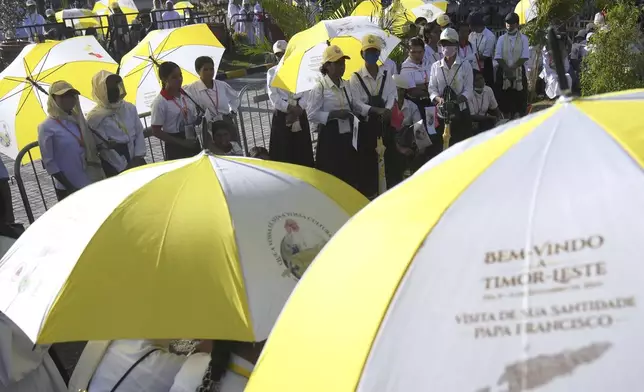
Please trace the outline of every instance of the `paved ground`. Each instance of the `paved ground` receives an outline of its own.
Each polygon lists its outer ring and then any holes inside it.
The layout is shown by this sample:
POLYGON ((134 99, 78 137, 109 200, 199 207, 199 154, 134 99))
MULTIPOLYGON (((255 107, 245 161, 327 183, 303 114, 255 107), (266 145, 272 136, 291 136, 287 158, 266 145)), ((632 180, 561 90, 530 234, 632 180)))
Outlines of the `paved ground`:
MULTIPOLYGON (((253 103, 253 98, 265 94, 265 73, 227 81, 231 86, 239 91, 246 88, 241 97, 241 108, 253 108, 252 112, 242 109, 241 114, 240 127, 244 128, 249 148, 256 145, 268 147, 268 140, 270 132, 270 103, 266 102, 253 103)), ((29 202, 35 218, 40 216, 56 202, 52 181, 43 168, 41 162, 37 161, 32 164, 23 165, 20 172, 22 176, 29 202)), ((11 177, 11 183, 16 221, 28 225, 27 215, 19 193, 14 173, 14 162, 3 156, 11 177)), ((148 154, 145 159, 149 162, 162 160, 163 155, 160 142, 154 138, 148 139, 148 154)))

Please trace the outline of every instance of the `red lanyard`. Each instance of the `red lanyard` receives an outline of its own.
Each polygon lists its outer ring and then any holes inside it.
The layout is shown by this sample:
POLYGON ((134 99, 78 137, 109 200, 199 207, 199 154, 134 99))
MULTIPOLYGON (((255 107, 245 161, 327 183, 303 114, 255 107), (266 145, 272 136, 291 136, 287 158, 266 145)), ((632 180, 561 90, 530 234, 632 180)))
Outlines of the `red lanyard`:
POLYGON ((84 141, 82 133, 79 128, 79 133, 80 137, 78 136, 63 124, 59 119, 55 119, 56 122, 61 126, 76 139, 79 144, 80 147, 84 147, 84 141))
POLYGON ((181 98, 183 103, 183 106, 181 106, 177 103, 175 99, 172 99, 172 101, 180 110, 181 114, 183 114, 185 120, 187 121, 188 117, 188 111, 187 104, 185 100, 185 96, 184 98, 182 94, 181 98))
POLYGON ((213 86, 215 93, 215 97, 216 101, 215 103, 210 95, 209 90, 210 89, 206 89, 206 94, 213 105, 214 105, 215 113, 216 114, 220 113, 218 111, 219 98, 218 95, 218 89, 214 80, 213 82, 213 86))

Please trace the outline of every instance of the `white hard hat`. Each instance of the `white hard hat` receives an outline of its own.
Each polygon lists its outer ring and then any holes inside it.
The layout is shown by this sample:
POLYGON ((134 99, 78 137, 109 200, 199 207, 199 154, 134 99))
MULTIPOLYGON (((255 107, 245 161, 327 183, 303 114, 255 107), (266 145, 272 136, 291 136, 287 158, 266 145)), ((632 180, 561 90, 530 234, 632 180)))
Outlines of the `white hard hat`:
POLYGON ((455 43, 458 43, 459 39, 459 36, 457 32, 452 28, 445 28, 441 33, 440 37, 440 41, 447 41, 455 43))
POLYGON ((36 6, 36 2, 32 0, 28 0, 26 3, 27 8, 28 7, 32 6, 36 6))
POLYGON ((287 45, 287 41, 283 40, 279 40, 275 42, 273 46, 273 53, 277 54, 278 53, 282 53, 286 51, 287 45))
POLYGON ((48 18, 49 17, 53 15, 55 15, 55 11, 53 9, 49 8, 50 9, 46 9, 45 14, 48 18))

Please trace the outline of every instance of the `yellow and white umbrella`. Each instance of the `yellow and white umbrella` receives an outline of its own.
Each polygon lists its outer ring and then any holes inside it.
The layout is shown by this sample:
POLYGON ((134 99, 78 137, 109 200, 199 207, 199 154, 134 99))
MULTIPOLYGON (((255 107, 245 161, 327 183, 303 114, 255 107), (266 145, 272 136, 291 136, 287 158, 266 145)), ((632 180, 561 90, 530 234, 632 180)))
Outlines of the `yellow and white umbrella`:
POLYGON ((516 6, 514 12, 519 15, 519 23, 523 25, 527 23, 533 19, 537 17, 537 6, 535 0, 520 0, 516 6))
MULTIPOLYGON (((116 72, 117 64, 96 40, 93 36, 84 36, 65 40, 27 45, 12 63, 0 73, 0 152, 12 158, 16 157, 20 149, 37 139, 37 127, 46 118, 47 98, 47 91, 51 83, 60 80, 68 81, 81 93, 80 102, 83 112, 88 111, 96 104, 88 97, 92 97, 91 77, 101 70, 116 72)), ((40 157, 40 152, 36 151, 36 157, 40 157)))
POLYGON ((187 14, 186 10, 195 8, 194 7, 194 6, 191 2, 187 1, 181 1, 174 4, 174 9, 178 12, 185 17, 187 14))
POLYGON ((297 34, 290 40, 282 62, 277 72, 272 85, 279 88, 296 93, 302 92, 312 89, 320 75, 319 70, 321 63, 323 51, 327 46, 327 41, 340 47, 346 55, 351 57, 346 64, 345 79, 349 79, 350 75, 364 65, 364 60, 360 57, 361 45, 361 40, 365 35, 372 34, 382 38, 384 45, 380 58, 384 62, 392 50, 397 46, 400 41, 397 37, 383 30, 376 24, 370 21, 368 17, 358 16, 351 16, 339 19, 321 21, 311 28, 297 34))
POLYGON ((194 67, 194 60, 200 56, 208 56, 213 59, 216 72, 225 49, 206 24, 196 24, 172 29, 156 30, 150 33, 132 50, 122 58, 119 73, 123 79, 126 90, 128 94, 125 99, 131 103, 135 104, 139 113, 149 112, 151 103, 161 89, 161 85, 158 75, 158 64, 167 61, 173 61, 181 67, 184 85, 196 81, 199 77, 194 67))
POLYGON ((310 168, 248 158, 228 158, 201 154, 196 157, 146 166, 94 184, 72 195, 52 208, 28 229, 0 262, 0 310, 16 323, 33 341, 38 343, 85 340, 105 340, 129 338, 173 338, 182 337, 247 341, 260 341, 266 339, 280 311, 300 277, 320 249, 347 220, 367 203, 366 199, 351 187, 332 176, 310 168), (179 318, 168 309, 183 309, 179 318))
POLYGON ((644 251, 641 235, 644 230, 644 144, 642 120, 630 114, 644 111, 644 89, 558 103, 554 107, 458 144, 428 163, 432 166, 376 199, 347 223, 318 256, 291 296, 275 326, 245 391, 318 392, 524 391, 553 392, 576 391, 595 392, 632 390, 643 379, 641 363, 634 361, 640 351, 644 318, 637 307, 644 293, 637 261, 644 251))
MULTIPOLYGON (((418 17, 423 17, 430 22, 435 20, 438 16, 446 12, 447 6, 447 1, 400 0, 399 4, 391 4, 385 11, 385 15, 388 20, 384 25, 386 26, 390 25, 396 31, 409 22, 414 22, 418 17)), ((382 7, 380 0, 364 0, 356 6, 351 15, 358 16, 365 16, 370 17, 372 21, 376 22, 380 19, 382 7)))
MULTIPOLYGON (((131 24, 134 19, 138 16, 138 8, 133 0, 98 0, 95 4, 92 11, 98 15, 104 15, 106 16, 112 13, 110 6, 113 2, 118 2, 121 10, 126 16, 127 21, 131 24)), ((104 18, 103 23, 104 26, 107 26, 107 18, 104 18)))
POLYGON ((68 27, 72 27, 77 29, 98 28, 102 27, 101 22, 97 14, 92 11, 85 9, 78 9, 66 9, 56 12, 55 16, 58 23, 64 23, 68 27))

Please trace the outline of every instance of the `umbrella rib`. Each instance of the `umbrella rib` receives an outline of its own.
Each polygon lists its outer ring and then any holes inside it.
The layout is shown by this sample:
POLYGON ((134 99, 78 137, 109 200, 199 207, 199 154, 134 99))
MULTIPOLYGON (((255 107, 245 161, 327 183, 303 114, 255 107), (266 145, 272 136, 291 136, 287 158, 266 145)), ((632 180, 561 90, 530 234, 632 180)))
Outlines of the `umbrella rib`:
POLYGON ((141 78, 139 83, 137 87, 137 89, 140 88, 143 82, 148 76, 151 71, 154 67, 154 64, 151 64, 151 65, 148 69, 146 74, 141 78))
POLYGON ((21 89, 21 90, 14 93, 10 95, 4 97, 0 99, 0 103, 18 94, 20 94, 26 90, 29 86, 29 84, 25 84, 25 87, 21 89))
POLYGON ((166 53, 161 56, 160 54, 158 57, 159 61, 160 60, 167 56, 171 54, 175 51, 179 49, 179 47, 175 47, 177 48, 174 48, 170 50, 166 53))
POLYGON ((38 72, 38 73, 42 72, 42 68, 43 69, 46 62, 51 52, 51 50, 48 50, 42 62, 41 68, 38 72))
POLYGON ((16 112, 16 116, 19 114, 22 108, 26 103, 29 96, 32 92, 33 88, 31 90, 30 88, 26 95, 24 99, 17 109, 16 112))

